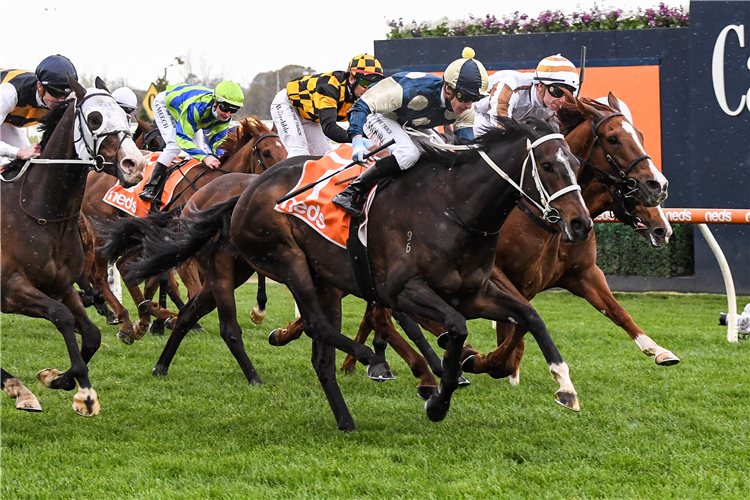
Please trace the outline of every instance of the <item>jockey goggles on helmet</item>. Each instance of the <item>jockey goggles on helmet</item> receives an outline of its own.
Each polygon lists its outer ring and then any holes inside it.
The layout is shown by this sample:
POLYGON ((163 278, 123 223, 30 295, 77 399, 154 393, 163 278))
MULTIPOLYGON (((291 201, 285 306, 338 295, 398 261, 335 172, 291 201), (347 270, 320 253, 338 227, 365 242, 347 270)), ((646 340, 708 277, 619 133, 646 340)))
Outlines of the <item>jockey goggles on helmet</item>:
POLYGON ((219 109, 223 112, 228 112, 232 114, 234 114, 238 112, 240 108, 238 107, 225 102, 218 102, 217 104, 219 109))
POLYGON ((563 89, 567 90, 573 94, 574 94, 576 89, 571 86, 564 84, 544 84, 548 92, 552 97, 557 98, 562 98, 564 95, 563 89))

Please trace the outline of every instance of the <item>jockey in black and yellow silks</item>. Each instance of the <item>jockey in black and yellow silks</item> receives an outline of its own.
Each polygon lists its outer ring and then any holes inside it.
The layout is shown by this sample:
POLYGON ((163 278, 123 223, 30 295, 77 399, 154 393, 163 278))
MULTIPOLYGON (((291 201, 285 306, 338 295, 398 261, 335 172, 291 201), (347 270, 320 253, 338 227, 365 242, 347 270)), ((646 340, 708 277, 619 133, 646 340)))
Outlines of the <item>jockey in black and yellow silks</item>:
POLYGON ((40 155, 38 144, 31 145, 23 128, 36 124, 49 110, 65 100, 71 92, 68 81, 68 73, 77 80, 77 71, 68 59, 60 55, 54 55, 46 58, 39 64, 35 72, 15 69, 0 69, 0 156, 5 162, 19 157, 25 160, 40 155))
POLYGON ((347 132, 336 123, 346 120, 348 112, 352 105, 365 91, 369 86, 383 78, 382 66, 373 56, 361 55, 352 59, 346 71, 338 71, 304 76, 291 81, 276 96, 271 105, 271 115, 289 157, 303 155, 323 155, 332 148, 331 140, 339 143, 348 142, 347 132))

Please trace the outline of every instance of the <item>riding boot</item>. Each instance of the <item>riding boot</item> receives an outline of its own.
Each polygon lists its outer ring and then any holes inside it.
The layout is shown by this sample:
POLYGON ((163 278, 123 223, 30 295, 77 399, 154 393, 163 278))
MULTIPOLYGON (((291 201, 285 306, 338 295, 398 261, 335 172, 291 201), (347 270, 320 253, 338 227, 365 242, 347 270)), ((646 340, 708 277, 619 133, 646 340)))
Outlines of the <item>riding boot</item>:
POLYGON ((389 156, 378 161, 366 170, 346 187, 343 191, 334 197, 332 202, 344 210, 358 217, 362 215, 366 195, 372 187, 376 184, 378 180, 394 175, 401 171, 395 156, 389 156))
POLYGON ((161 182, 168 167, 162 163, 156 162, 153 169, 150 179, 140 194, 140 198, 146 201, 153 201, 157 196, 159 189, 159 185, 161 182))

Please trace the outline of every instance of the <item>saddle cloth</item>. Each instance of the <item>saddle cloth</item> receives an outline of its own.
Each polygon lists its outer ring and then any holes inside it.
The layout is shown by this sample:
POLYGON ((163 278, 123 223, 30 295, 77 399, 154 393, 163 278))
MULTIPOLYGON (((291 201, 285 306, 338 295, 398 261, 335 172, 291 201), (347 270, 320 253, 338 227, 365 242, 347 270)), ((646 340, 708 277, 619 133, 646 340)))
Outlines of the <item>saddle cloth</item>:
MULTIPOLYGON (((274 207, 276 211, 289 214, 302 220, 329 241, 342 248, 346 248, 346 242, 349 236, 349 228, 351 220, 351 215, 332 203, 333 197, 342 191, 349 183, 345 182, 337 186, 337 182, 348 179, 353 179, 367 168, 358 164, 339 172, 329 179, 319 183, 313 188, 279 204, 274 207)), ((290 193, 301 187, 317 181, 325 177, 351 163, 352 148, 350 144, 340 144, 320 159, 305 162, 301 177, 290 193)))
MULTIPOLYGON (((143 180, 138 184, 129 188, 124 188, 116 180, 113 187, 108 190, 103 199, 105 203, 136 217, 147 217, 153 202, 143 200, 139 197, 150 177, 155 163, 161 153, 156 152, 144 155, 146 162, 143 180)), ((167 206, 171 200, 177 185, 190 170, 201 162, 197 160, 191 159, 171 173, 165 185, 161 195, 161 207, 167 206)), ((172 165, 182 161, 177 157, 172 165)))

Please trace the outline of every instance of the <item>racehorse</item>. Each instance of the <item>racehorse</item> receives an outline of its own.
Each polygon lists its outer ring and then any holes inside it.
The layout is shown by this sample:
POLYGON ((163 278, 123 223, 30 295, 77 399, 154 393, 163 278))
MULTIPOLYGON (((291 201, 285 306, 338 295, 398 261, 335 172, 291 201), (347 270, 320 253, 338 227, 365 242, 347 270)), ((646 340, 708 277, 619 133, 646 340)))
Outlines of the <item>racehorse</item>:
POLYGON ((374 286, 373 291, 359 291, 351 267, 340 265, 348 260, 345 250, 323 239, 306 224, 274 210, 275 202, 298 182, 304 161, 293 157, 252 181, 240 197, 214 206, 171 228, 155 225, 152 231, 144 231, 142 245, 149 257, 133 262, 132 277, 142 279, 191 256, 218 234, 226 234, 234 248, 257 271, 287 285, 299 306, 306 333, 313 339, 313 364, 340 430, 356 430, 335 378, 335 347, 353 355, 370 370, 384 366, 384 357, 340 334, 342 296, 372 294, 380 304, 413 316, 441 322, 448 327, 446 372, 441 381, 441 391, 426 402, 427 417, 436 422, 445 418, 460 375, 459 360, 466 334, 466 319, 479 317, 520 323, 533 333, 546 358, 553 378, 560 384, 555 400, 575 410, 579 403, 565 364, 538 314, 523 299, 519 301, 502 292, 489 281, 500 227, 519 197, 528 196, 543 208, 545 217, 559 227, 568 241, 584 240, 593 226, 574 180, 578 164, 560 135, 546 122, 531 118, 526 124, 502 119, 502 127, 480 138, 468 151, 450 152, 434 151, 381 188, 368 213, 368 248, 374 286))
POLYGON ((73 390, 78 383, 79 389, 74 397, 73 408, 79 415, 92 416, 101 412, 98 397, 89 380, 87 364, 101 344, 101 332, 88 317, 73 284, 80 274, 83 266, 83 249, 78 230, 78 220, 90 165, 116 177, 125 188, 136 184, 142 179, 145 161, 132 140, 126 115, 109 93, 101 79, 96 79, 96 88, 85 89, 69 75, 68 79, 76 100, 64 103, 43 118, 42 154, 39 160, 26 162, 17 160, 4 172, 1 187, 2 219, 0 284, 2 312, 44 318, 53 323, 64 337, 71 363, 70 369, 63 373, 53 369, 39 371, 38 378, 48 388, 73 390), (74 332, 80 333, 82 341, 80 351, 74 332))
MULTIPOLYGON (((242 121, 238 127, 228 135, 222 146, 225 151, 221 158, 223 167, 213 170, 201 165, 190 170, 176 186, 175 195, 170 203, 171 208, 182 207, 198 189, 220 176, 229 172, 260 173, 286 157, 286 151, 276 134, 255 117, 248 117, 242 121)), ((103 294, 108 304, 112 307, 121 323, 117 336, 126 343, 131 344, 146 333, 152 314, 161 320, 173 314, 168 311, 159 311, 156 304, 147 299, 138 286, 129 286, 128 289, 139 308, 140 319, 134 329, 127 310, 116 298, 107 285, 106 260, 99 252, 95 250, 93 261, 94 270, 93 279, 93 286, 103 294)), ((109 179, 93 172, 89 177, 82 211, 85 219, 88 232, 92 236, 94 248, 99 246, 98 231, 93 226, 101 227, 101 220, 116 221, 120 211, 104 202, 103 198, 112 185, 109 179)), ((182 273, 182 277, 191 292, 201 288, 194 274, 182 273)), ((158 282, 150 282, 150 290, 151 296, 158 286, 158 282)))
MULTIPOLYGON (((620 112, 618 100, 611 95, 609 108, 584 97, 579 101, 569 99, 557 114, 571 150, 583 163, 578 179, 589 211, 593 218, 612 208, 622 222, 630 226, 656 247, 666 244, 672 231, 660 207, 647 207, 642 204, 647 197, 636 197, 641 186, 667 186, 666 180, 650 165, 642 145, 642 135, 636 131, 620 112), (619 175, 627 170, 626 177, 619 175)), ((659 346, 644 333, 614 298, 606 283, 603 272, 596 266, 596 245, 594 236, 585 242, 573 244, 562 241, 560 233, 540 219, 532 207, 520 206, 511 212, 501 231, 492 280, 500 287, 508 278, 514 286, 528 301, 545 288, 561 287, 587 299, 593 306, 626 330, 645 354, 653 356, 657 364, 665 366, 677 363, 679 359, 669 351, 659 346)), ((518 368, 523 351, 522 337, 513 355, 500 348, 486 357, 467 345, 462 355, 462 370, 472 373, 489 373, 497 378, 508 376, 507 362, 513 367, 510 382, 518 384, 518 368)), ((355 339, 362 344, 373 329, 382 336, 399 336, 392 324, 374 324, 380 309, 369 304, 355 339)), ((303 327, 299 319, 286 329, 271 332, 274 345, 283 345, 302 336, 303 327)), ((523 335, 519 327, 498 322, 498 346, 509 336, 523 335)), ((442 373, 439 359, 422 349, 436 375, 442 373)), ((401 325, 413 340, 420 333, 412 331, 416 327, 400 317, 401 325)), ((349 373, 354 371, 356 361, 348 355, 340 370, 349 373)), ((442 326, 426 325, 437 335, 445 331, 442 326)), ((416 362, 411 354, 403 359, 411 366, 416 362)), ((651 189, 654 195, 661 190, 651 189)))

